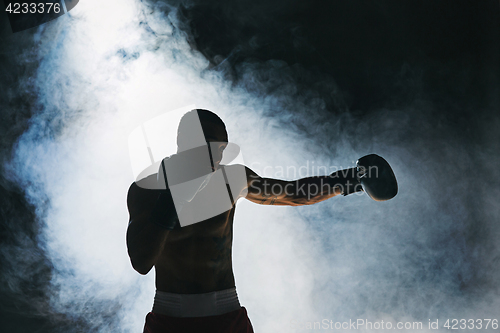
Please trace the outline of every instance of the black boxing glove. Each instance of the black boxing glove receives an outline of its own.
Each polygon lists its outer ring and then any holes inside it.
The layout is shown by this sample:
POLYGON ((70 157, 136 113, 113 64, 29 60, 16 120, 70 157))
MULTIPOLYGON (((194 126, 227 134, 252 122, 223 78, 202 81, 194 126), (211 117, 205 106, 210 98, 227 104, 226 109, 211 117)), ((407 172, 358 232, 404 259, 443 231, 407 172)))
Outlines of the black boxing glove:
POLYGON ((363 187, 363 189, 369 196, 371 198, 376 201, 384 201, 393 198, 398 193, 398 186, 396 178, 392 169, 387 161, 383 158, 375 154, 371 154, 362 157, 356 162, 360 181, 363 187))
POLYGON ((160 193, 151 212, 150 221, 155 224, 160 226, 165 229, 172 230, 179 225, 180 227, 179 221, 174 203, 171 195, 169 190, 164 190, 160 192, 160 193))

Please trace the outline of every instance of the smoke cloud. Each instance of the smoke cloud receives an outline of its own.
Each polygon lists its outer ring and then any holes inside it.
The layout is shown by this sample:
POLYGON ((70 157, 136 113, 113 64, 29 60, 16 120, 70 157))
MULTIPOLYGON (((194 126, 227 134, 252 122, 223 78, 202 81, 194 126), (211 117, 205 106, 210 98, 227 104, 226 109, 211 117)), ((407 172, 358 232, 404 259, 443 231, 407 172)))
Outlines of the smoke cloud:
MULTIPOLYGON (((440 331, 446 319, 498 319, 499 246, 498 171, 498 133, 494 130, 499 118, 490 111, 498 107, 498 99, 482 106, 480 118, 470 120, 470 132, 465 133, 450 120, 446 105, 435 105, 427 95, 417 69, 402 67, 398 84, 409 92, 402 102, 375 108, 360 116, 351 111, 349 97, 342 92, 333 76, 316 74, 302 67, 279 60, 248 60, 231 67, 222 61, 216 66, 193 47, 192 35, 178 4, 158 1, 141 2, 133 0, 107 1, 86 0, 63 17, 41 27, 3 39, 12 43, 12 50, 3 52, 2 119, 16 118, 11 128, 2 128, 2 189, 10 194, 2 211, 5 227, 1 250, 2 293, 11 296, 2 311, 20 316, 27 312, 34 332, 57 331, 133 332, 142 330, 145 315, 151 310, 154 294, 154 275, 141 276, 131 269, 124 240, 128 219, 125 196, 134 176, 129 158, 128 135, 143 121, 190 104, 216 112, 225 121, 230 139, 241 147, 247 165, 262 176, 292 179, 352 167, 360 156, 373 153, 383 156, 392 166, 399 183, 399 194, 392 200, 380 203, 358 195, 337 197, 312 206, 294 207, 262 207, 244 200, 238 202, 234 225, 233 261, 237 288, 241 304, 246 307, 256 332, 306 332, 308 323, 328 321, 422 322, 424 331, 430 331, 427 321, 440 321, 440 331)), ((360 327, 367 332, 381 330, 360 327)))

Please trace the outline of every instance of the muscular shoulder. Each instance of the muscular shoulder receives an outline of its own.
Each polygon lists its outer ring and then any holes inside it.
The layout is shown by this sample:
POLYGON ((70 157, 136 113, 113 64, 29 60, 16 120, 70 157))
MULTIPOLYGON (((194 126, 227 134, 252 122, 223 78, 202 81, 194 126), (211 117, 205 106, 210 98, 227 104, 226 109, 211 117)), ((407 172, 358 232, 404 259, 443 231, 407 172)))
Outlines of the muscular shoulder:
POLYGON ((238 198, 242 198, 247 196, 248 190, 254 180, 260 179, 260 177, 251 169, 244 165, 238 164, 230 165, 223 166, 227 179, 229 185, 231 189, 233 194, 238 192, 238 198))
POLYGON ((227 175, 236 176, 240 176, 246 180, 246 179, 258 177, 258 175, 252 170, 246 166, 241 164, 236 164, 232 165, 224 165, 222 166, 224 169, 227 175))

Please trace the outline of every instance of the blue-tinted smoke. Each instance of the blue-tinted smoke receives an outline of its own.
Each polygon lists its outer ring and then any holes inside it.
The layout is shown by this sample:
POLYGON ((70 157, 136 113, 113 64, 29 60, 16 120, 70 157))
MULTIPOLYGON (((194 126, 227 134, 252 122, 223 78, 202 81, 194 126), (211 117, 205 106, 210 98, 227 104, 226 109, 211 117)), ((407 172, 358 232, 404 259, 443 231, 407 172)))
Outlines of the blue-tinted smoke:
MULTIPOLYGON (((3 256, 17 263, 11 270, 2 272, 11 292, 23 298, 25 287, 17 284, 23 274, 33 274, 48 265, 39 258, 48 258, 51 269, 47 308, 37 308, 37 315, 56 317, 63 314, 78 323, 63 330, 78 331, 79 324, 95 332, 125 332, 140 331, 154 296, 153 272, 144 277, 134 272, 128 261, 125 240, 127 223, 126 192, 133 179, 127 148, 128 135, 139 123, 160 114, 190 104, 215 111, 226 121, 230 139, 241 146, 246 162, 257 173, 293 180, 302 166, 308 165, 302 176, 316 174, 314 167, 352 168, 359 157, 374 152, 386 158, 393 167, 401 188, 397 198, 380 204, 364 196, 337 197, 311 207, 265 207, 240 201, 235 218, 233 258, 238 293, 257 332, 307 332, 307 323, 326 319, 338 322, 361 319, 396 322, 421 321, 425 331, 429 319, 464 318, 495 318, 498 307, 497 223, 499 219, 498 188, 489 184, 499 173, 485 152, 494 151, 497 134, 487 128, 479 142, 470 142, 466 133, 458 133, 443 120, 439 108, 415 92, 402 107, 376 109, 362 117, 351 115, 333 77, 308 78, 315 84, 299 84, 295 78, 311 75, 303 68, 276 61, 246 63, 235 69, 240 80, 231 84, 223 65, 210 71, 208 61, 191 48, 176 7, 162 2, 110 1, 104 3, 90 0, 79 4, 71 13, 43 27, 33 36, 38 66, 27 87, 36 98, 37 107, 24 134, 17 140, 12 157, 5 165, 9 178, 21 185, 41 227, 32 239, 17 237, 20 247, 3 247, 3 256), (26 250, 20 257, 8 252, 14 249, 35 249, 39 245, 42 252, 26 250)), ((401 84, 417 91, 419 87, 402 76, 401 84)))

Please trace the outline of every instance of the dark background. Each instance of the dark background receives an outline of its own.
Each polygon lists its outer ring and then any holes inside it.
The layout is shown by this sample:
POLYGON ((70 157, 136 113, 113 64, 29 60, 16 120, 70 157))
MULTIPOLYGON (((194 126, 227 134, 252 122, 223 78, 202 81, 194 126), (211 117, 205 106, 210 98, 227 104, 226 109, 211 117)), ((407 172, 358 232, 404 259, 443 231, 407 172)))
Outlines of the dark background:
MULTIPOLYGON (((328 110, 333 114, 348 112, 356 119, 362 119, 375 109, 387 108, 387 115, 413 101, 428 105, 425 110, 414 108, 407 111, 410 122, 414 116, 416 129, 401 140, 418 140, 419 136, 434 136, 439 140, 450 140, 463 145, 473 156, 478 153, 477 163, 489 162, 483 156, 491 155, 491 163, 497 163, 499 135, 500 85, 500 1, 423 1, 261 1, 195 1, 178 3, 181 22, 192 46, 210 60, 212 70, 223 72, 227 79, 238 84, 244 70, 272 60, 281 60, 294 69, 294 82, 305 90, 315 90, 325 101, 328 110)), ((25 332, 86 331, 85 321, 48 312, 46 308, 49 291, 47 286, 53 268, 38 243, 36 235, 40 226, 33 206, 26 201, 22 189, 7 179, 3 167, 0 181, 0 268, 4 281, 0 281, 0 330, 8 332, 25 332), (24 262, 28 257, 38 263, 19 272, 16 262, 24 262)), ((39 58, 36 28, 18 38, 11 32, 6 13, 1 13, 0 61, 1 157, 4 163, 11 155, 14 143, 27 127, 31 116, 37 112, 36 92, 29 79, 36 71, 39 58)), ((467 176, 487 180, 471 188, 471 206, 483 199, 473 194, 498 188, 498 179, 482 172, 467 169, 467 176)), ((461 285, 463 289, 496 284, 479 274, 461 285)), ((258 94, 272 93, 273 85, 260 86, 246 82, 247 88, 258 94)), ((443 167, 454 168, 443 159, 443 167)), ((488 231, 479 228, 474 232, 480 234, 488 231)))
POLYGON ((232 65, 251 60, 260 62, 272 59, 284 60, 289 65, 298 64, 317 75, 330 74, 348 96, 347 104, 352 111, 360 112, 408 100, 408 94, 425 93, 434 104, 454 101, 456 105, 444 105, 460 119, 467 114, 457 115, 458 109, 470 111, 493 104, 498 86, 499 44, 499 2, 493 1, 355 1, 255 1, 251 3, 242 1, 219 1, 201 2, 183 11, 191 29, 193 46, 202 52, 215 66, 227 61, 232 65), (405 76, 415 80, 420 79, 422 85, 418 91, 404 91, 400 80, 405 76))

